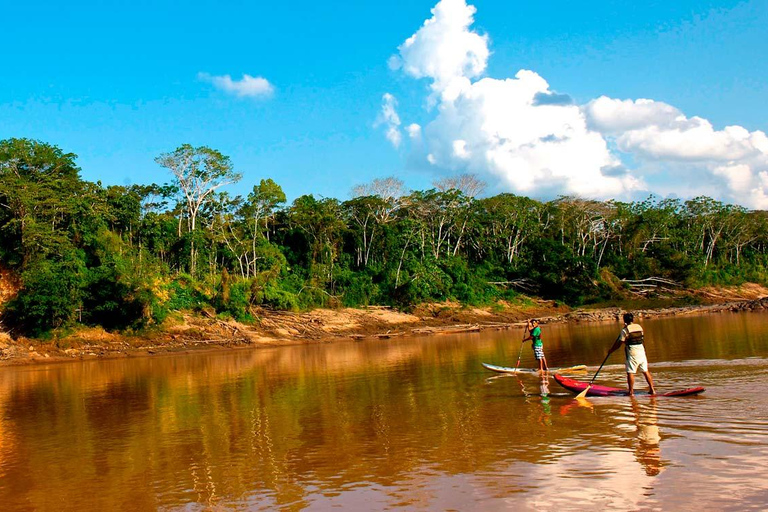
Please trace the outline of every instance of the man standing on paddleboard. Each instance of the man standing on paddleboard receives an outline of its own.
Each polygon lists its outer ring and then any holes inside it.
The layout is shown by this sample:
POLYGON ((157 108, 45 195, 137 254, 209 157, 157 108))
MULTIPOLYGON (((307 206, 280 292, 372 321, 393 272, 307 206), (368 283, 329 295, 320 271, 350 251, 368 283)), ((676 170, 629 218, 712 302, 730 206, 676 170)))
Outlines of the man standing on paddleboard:
POLYGON ((649 386, 650 395, 655 395, 655 390, 652 378, 648 368, 648 364, 644 346, 644 333, 641 326, 633 322, 634 318, 632 313, 626 312, 623 316, 624 326, 614 344, 609 351, 609 355, 620 347, 624 342, 626 361, 625 366, 627 374, 628 390, 630 396, 634 395, 634 387, 635 375, 639 369, 643 374, 649 386))
POLYGON ((541 329, 539 325, 539 321, 536 319, 530 319, 528 323, 529 336, 521 341, 526 342, 524 341, 532 340, 532 346, 536 360, 539 364, 539 370, 542 372, 549 370, 546 361, 543 350, 543 343, 541 339, 541 329))

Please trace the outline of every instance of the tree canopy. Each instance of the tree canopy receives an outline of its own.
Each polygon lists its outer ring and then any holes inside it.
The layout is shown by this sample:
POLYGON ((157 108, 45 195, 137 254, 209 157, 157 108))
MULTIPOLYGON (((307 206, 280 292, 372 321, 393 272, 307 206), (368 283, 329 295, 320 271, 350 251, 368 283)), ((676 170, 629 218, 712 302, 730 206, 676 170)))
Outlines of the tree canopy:
POLYGON ((397 178, 384 178, 356 186, 349 200, 304 195, 287 204, 284 190, 269 176, 257 179, 246 196, 230 195, 224 188, 242 178, 228 157, 215 149, 184 145, 155 159, 168 173, 169 183, 105 187, 82 179, 73 154, 43 142, 26 139, 0 140, 0 263, 22 277, 22 292, 2 312, 9 325, 33 335, 79 323, 113 329, 136 329, 162 321, 171 310, 209 308, 244 321, 254 320, 260 308, 298 309, 322 306, 383 304, 407 308, 424 301, 452 299, 471 304, 487 304, 525 292, 575 305, 611 299, 621 292, 615 285, 622 279, 667 278, 693 287, 714 284, 767 283, 768 221, 766 214, 704 197, 686 200, 651 197, 638 202, 600 201, 565 196, 546 202, 509 193, 479 197, 486 185, 473 174, 438 180, 432 189, 408 191, 397 178))

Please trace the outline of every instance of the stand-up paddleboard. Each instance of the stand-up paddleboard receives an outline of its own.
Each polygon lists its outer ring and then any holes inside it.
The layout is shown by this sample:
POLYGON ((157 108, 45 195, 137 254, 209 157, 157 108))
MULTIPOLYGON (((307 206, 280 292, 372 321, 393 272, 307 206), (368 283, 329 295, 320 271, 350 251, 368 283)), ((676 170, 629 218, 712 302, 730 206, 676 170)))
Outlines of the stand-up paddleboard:
MULTIPOLYGON (((587 396, 628 396, 628 390, 593 384, 587 392, 587 396)), ((577 394, 583 391, 590 383, 576 380, 557 374, 553 377, 563 387, 577 394)), ((700 387, 693 387, 687 389, 672 391, 664 393, 660 393, 653 396, 659 396, 670 397, 695 395, 704 392, 706 388, 700 387)), ((636 390, 634 395, 649 395, 649 392, 644 390, 636 390)))
MULTIPOLYGON (((508 373, 512 374, 517 373, 538 373, 539 369, 527 368, 516 368, 499 366, 486 363, 481 364, 487 369, 499 373, 508 373)), ((550 368, 549 372, 573 372, 586 371, 586 365, 577 365, 575 366, 560 368, 550 368)))

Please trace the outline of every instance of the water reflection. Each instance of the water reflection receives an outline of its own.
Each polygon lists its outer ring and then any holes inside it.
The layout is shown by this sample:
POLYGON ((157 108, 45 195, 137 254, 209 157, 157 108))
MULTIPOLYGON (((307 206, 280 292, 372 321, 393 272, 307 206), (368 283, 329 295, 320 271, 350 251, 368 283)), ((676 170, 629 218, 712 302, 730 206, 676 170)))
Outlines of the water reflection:
MULTIPOLYGON (((481 361, 506 363, 509 332, 406 340, 380 341, 25 368, 4 368, 0 373, 0 500, 8 510, 303 509, 351 508, 494 509, 535 502, 543 508, 567 507, 577 497, 587 506, 632 509, 657 508, 695 494, 722 508, 724 502, 698 484, 704 471, 724 492, 738 487, 742 501, 757 500, 766 486, 757 476, 767 471, 768 400, 748 392, 768 382, 766 357, 765 323, 743 322, 735 316, 695 323, 703 332, 686 334, 691 322, 650 324, 649 331, 670 335, 676 356, 667 360, 657 347, 654 371, 663 390, 701 383, 709 388, 705 396, 691 399, 593 399, 584 407, 545 375, 492 376, 483 370, 481 361), (712 351, 709 334, 728 330, 727 349, 712 351), (667 480, 688 481, 688 486, 666 485, 667 480), (741 490, 746 481, 753 495, 741 490)), ((549 326, 549 346, 564 364, 592 363, 603 356, 602 329, 613 334, 616 326, 549 326)), ((604 383, 624 384, 623 366, 615 363, 599 374, 604 383)))
POLYGON ((646 475, 651 476, 656 476, 660 474, 663 468, 661 458, 661 451, 660 447, 661 437, 658 425, 657 412, 658 405, 656 397, 651 397, 646 404, 640 404, 638 400, 634 398, 631 399, 631 405, 634 416, 637 430, 635 448, 635 456, 637 460, 644 468, 646 475))

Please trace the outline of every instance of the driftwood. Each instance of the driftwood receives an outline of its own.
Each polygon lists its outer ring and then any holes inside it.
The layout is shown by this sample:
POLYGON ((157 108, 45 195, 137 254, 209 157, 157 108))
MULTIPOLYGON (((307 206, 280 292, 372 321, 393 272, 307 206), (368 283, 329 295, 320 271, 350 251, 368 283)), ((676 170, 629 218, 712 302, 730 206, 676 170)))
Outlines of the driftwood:
POLYGON ((622 279, 621 281, 629 286, 631 292, 637 295, 644 295, 654 291, 665 290, 672 291, 683 288, 682 284, 667 278, 655 277, 648 277, 648 278, 636 280, 626 279, 622 279))
POLYGON ((501 281, 487 282, 487 284, 491 284, 499 286, 509 286, 523 290, 529 292, 534 292, 538 289, 538 285, 532 280, 527 278, 522 278, 506 281, 501 281))

